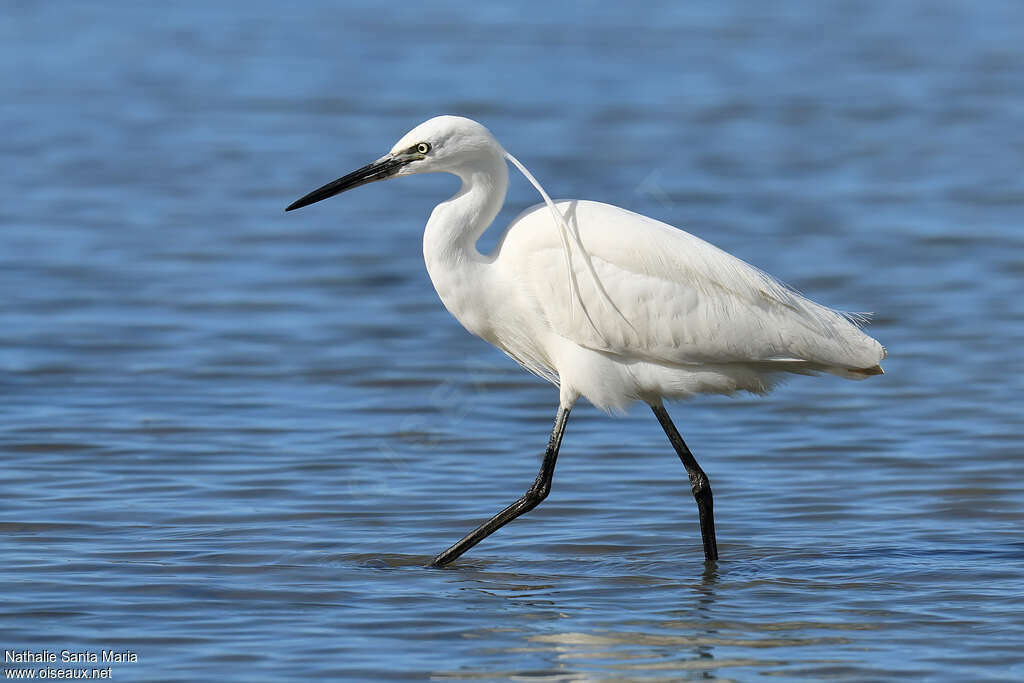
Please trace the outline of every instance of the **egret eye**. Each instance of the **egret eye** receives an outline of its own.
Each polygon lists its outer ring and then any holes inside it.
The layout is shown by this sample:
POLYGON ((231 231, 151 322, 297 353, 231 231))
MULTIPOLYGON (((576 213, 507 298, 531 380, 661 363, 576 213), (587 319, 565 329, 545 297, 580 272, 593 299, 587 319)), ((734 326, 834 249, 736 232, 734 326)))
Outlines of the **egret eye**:
POLYGON ((422 142, 417 144, 415 148, 417 153, 424 155, 430 151, 431 147, 428 143, 422 142))

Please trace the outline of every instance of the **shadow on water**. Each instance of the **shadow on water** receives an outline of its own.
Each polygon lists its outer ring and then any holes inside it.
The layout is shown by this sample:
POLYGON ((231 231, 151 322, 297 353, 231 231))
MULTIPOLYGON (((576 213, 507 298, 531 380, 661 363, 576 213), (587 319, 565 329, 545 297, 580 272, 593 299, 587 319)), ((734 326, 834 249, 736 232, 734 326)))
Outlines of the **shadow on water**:
POLYGON ((806 547, 759 549, 750 545, 724 544, 722 561, 706 564, 671 546, 597 546, 588 554, 575 545, 544 544, 544 552, 557 553, 554 558, 518 551, 506 558, 484 551, 441 569, 427 567, 433 556, 353 554, 338 556, 337 561, 365 570, 400 570, 420 573, 456 613, 477 602, 504 604, 502 624, 458 629, 478 660, 492 665, 432 670, 436 680, 483 679, 522 676, 544 680, 591 680, 589 676, 641 677, 645 680, 710 679, 767 672, 809 677, 862 676, 887 665, 894 676, 912 677, 917 668, 888 661, 883 651, 866 661, 855 654, 880 632, 904 629, 909 621, 933 628, 971 622, 934 616, 933 610, 960 611, 971 595, 947 596, 948 604, 927 603, 914 608, 893 599, 913 588, 927 592, 953 570, 978 571, 996 581, 1007 578, 1024 555, 1024 544, 1010 543, 987 548, 933 547, 925 551, 889 545, 818 550, 806 547), (533 661, 532 668, 501 669, 500 659, 515 656, 533 661), (788 605, 786 609, 758 611, 749 607, 757 602, 788 605), (556 552, 571 547, 575 554, 556 552))
MULTIPOLYGON (((484 557, 464 558, 441 570, 427 566, 433 557, 418 555, 376 555, 359 553, 342 556, 339 561, 364 569, 415 570, 432 573, 452 592, 452 610, 461 610, 469 596, 508 603, 507 620, 502 626, 470 630, 462 634, 468 641, 479 641, 491 656, 528 654, 551 665, 532 669, 435 670, 431 679, 446 680, 528 676, 533 680, 587 680, 592 673, 603 671, 621 677, 636 675, 668 679, 682 675, 713 679, 718 670, 752 666, 778 666, 784 661, 765 657, 736 656, 731 650, 751 647, 767 651, 774 647, 796 647, 802 639, 766 637, 777 628, 764 624, 756 636, 739 636, 738 631, 749 632, 749 627, 730 623, 716 610, 719 589, 731 563, 684 562, 695 574, 693 581, 679 581, 678 566, 669 561, 588 557, 550 561, 535 556, 512 568, 509 560, 484 557), (664 599, 664 618, 655 620, 639 616, 623 624, 597 620, 584 630, 578 622, 566 631, 571 611, 589 610, 595 598, 599 602, 623 600, 621 607, 628 610, 630 594, 646 604, 652 592, 664 599)), ((825 643, 829 639, 817 638, 815 643, 825 643)))

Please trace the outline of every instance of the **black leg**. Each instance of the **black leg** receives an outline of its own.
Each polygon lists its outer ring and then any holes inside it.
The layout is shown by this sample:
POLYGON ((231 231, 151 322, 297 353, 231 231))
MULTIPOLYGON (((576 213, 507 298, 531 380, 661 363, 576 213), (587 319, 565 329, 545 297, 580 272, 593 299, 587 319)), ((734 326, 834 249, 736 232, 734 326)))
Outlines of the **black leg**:
POLYGON ((652 409, 687 471, 691 484, 691 489, 697 504, 705 557, 707 561, 713 561, 718 559, 713 512, 713 498, 709 480, 688 448, 662 405, 652 405, 652 409))
POLYGON ((554 425, 539 474, 533 484, 522 497, 487 521, 433 559, 431 566, 440 567, 453 561, 495 531, 519 516, 533 509, 546 498, 550 491, 558 452, 565 429, 570 409, 560 407, 556 417, 554 425))

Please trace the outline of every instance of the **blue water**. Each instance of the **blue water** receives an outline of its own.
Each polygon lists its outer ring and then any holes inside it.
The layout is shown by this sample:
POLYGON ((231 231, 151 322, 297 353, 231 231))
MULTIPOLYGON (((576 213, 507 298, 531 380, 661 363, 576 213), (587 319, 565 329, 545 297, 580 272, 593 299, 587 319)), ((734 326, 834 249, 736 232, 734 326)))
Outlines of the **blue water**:
MULTIPOLYGON (((1024 247, 1024 4, 1010 2, 532 3, 513 5, 301 2, 64 3, 8 2, 0 21, 0 469, 0 646, 9 651, 132 651, 138 661, 105 665, 115 680, 682 680, 1011 680, 1024 678, 1024 440, 1021 435, 1024 247), (839 309, 875 312, 871 333, 890 348, 885 375, 862 382, 798 377, 768 397, 705 398, 669 408, 714 485, 721 562, 706 568, 686 476, 649 410, 614 419, 581 404, 570 419, 550 499, 443 570, 425 568, 431 557, 519 495, 533 481, 556 408, 557 392, 460 328, 439 303, 423 268, 419 235, 430 209, 458 185, 450 176, 423 176, 370 186, 287 216, 282 208, 309 190, 382 155, 408 128, 438 113, 458 113, 481 120, 557 196, 602 199, 686 228, 839 309)), ((499 224, 538 199, 516 178, 499 224)), ((5 664, 5 670, 45 670, 46 664, 5 664)))

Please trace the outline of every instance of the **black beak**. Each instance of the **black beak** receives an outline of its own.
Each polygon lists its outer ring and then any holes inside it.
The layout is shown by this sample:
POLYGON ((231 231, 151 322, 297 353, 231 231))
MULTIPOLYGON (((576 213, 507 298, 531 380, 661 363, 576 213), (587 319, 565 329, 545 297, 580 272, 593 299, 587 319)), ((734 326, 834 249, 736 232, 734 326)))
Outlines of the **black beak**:
POLYGON ((307 206, 338 194, 350 189, 376 181, 384 180, 392 176, 403 166, 417 157, 403 158, 389 155, 356 170, 311 192, 289 205, 284 211, 289 211, 307 206))

